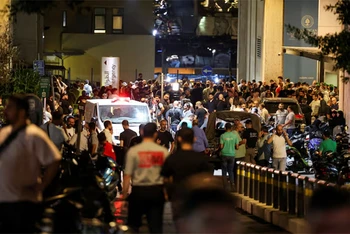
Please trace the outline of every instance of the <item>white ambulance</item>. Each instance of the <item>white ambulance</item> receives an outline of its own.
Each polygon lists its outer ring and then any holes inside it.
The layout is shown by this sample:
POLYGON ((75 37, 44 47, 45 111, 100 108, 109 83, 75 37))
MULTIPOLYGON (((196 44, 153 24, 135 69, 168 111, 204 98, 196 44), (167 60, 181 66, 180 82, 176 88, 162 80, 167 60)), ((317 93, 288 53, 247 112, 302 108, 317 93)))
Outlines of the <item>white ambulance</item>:
POLYGON ((120 134, 123 130, 122 124, 121 124, 123 120, 128 120, 130 129, 134 131, 139 135, 139 124, 145 124, 151 121, 151 117, 149 109, 147 104, 132 100, 129 98, 118 97, 120 98, 108 99, 97 99, 87 100, 85 108, 85 120, 90 122, 93 117, 97 120, 96 125, 101 132, 104 128, 104 121, 109 120, 112 122, 113 128, 113 140, 118 146, 120 142, 119 138, 120 134))

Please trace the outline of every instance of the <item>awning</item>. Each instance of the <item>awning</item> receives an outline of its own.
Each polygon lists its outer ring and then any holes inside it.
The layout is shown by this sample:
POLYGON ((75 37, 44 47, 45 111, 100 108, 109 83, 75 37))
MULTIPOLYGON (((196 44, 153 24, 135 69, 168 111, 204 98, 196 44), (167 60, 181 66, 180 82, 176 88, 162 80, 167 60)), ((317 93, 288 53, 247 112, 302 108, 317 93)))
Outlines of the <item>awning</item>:
POLYGON ((45 69, 48 70, 57 70, 64 71, 67 69, 63 66, 55 65, 45 65, 45 69))
POLYGON ((285 46, 283 47, 283 51, 286 55, 287 54, 304 57, 315 60, 322 61, 330 63, 333 63, 333 56, 329 55, 323 55, 320 49, 318 48, 306 47, 308 48, 302 47, 291 47, 285 46))

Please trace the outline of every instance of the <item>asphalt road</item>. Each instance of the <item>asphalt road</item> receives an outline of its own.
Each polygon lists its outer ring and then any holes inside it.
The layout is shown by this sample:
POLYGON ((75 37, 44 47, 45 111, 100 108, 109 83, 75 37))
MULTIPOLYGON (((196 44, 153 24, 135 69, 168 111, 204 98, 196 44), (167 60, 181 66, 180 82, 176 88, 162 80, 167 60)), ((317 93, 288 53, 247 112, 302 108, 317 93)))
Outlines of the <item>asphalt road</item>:
MULTIPOLYGON (((260 219, 253 216, 242 211, 237 209, 236 215, 232 218, 239 222, 241 233, 253 234, 251 233, 259 233, 263 234, 264 233, 269 234, 273 233, 276 234, 280 234, 289 233, 278 227, 268 223, 260 219)), ((164 233, 176 233, 174 225, 172 219, 171 207, 170 203, 166 203, 164 211, 163 228, 164 233)), ((118 223, 121 224, 125 222, 127 210, 123 209, 119 214, 121 218, 118 223)), ((146 220, 144 219, 143 225, 140 230, 140 233, 148 233, 148 230, 146 220)), ((121 206, 121 202, 116 202, 116 206, 120 208, 121 206)))

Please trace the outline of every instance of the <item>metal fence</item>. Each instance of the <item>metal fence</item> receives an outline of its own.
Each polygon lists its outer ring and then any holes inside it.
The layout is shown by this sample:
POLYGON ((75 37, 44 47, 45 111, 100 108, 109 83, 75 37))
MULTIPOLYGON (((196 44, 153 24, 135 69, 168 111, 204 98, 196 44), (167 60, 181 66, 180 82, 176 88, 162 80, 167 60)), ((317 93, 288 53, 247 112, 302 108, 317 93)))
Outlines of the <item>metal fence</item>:
POLYGON ((315 189, 324 186, 335 186, 337 185, 321 180, 319 180, 298 174, 284 171, 275 170, 271 168, 263 167, 253 164, 237 161, 237 193, 255 200, 279 210, 301 218, 307 215, 311 197, 315 189))

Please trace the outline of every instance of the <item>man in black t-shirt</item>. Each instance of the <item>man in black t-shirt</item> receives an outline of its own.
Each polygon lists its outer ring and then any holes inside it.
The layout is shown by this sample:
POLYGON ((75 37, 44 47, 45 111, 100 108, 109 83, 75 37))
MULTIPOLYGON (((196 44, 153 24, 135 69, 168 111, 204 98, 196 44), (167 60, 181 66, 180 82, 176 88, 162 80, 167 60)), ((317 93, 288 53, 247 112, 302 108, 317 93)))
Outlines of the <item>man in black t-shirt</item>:
POLYGON ((177 125, 181 122, 182 112, 180 108, 179 107, 179 103, 178 101, 174 101, 173 106, 173 108, 169 109, 166 113, 166 120, 169 121, 170 121, 170 125, 171 129, 175 132, 177 131, 177 125))
POLYGON ((170 132, 168 131, 167 130, 167 122, 166 120, 162 120, 160 123, 160 129, 158 132, 157 143, 166 148, 171 152, 173 151, 174 147, 174 140, 170 132))
POLYGON ((129 122, 126 120, 124 120, 123 119, 122 124, 124 130, 120 135, 120 146, 124 148, 124 149, 126 153, 130 146, 130 142, 133 137, 137 136, 137 133, 130 129, 129 128, 129 122))
POLYGON ((245 160, 247 163, 251 163, 256 164, 254 158, 256 154, 256 149, 258 137, 258 132, 254 129, 252 127, 252 122, 251 120, 247 120, 245 123, 246 129, 243 133, 242 138, 245 139, 246 139, 246 153, 245 160))
POLYGON ((201 101, 197 101, 196 104, 195 119, 199 120, 198 121, 198 127, 201 128, 204 123, 207 112, 203 107, 203 105, 201 101))
POLYGON ((177 133, 177 140, 181 148, 177 150, 177 152, 169 156, 165 161, 161 170, 161 174, 164 178, 165 184, 168 189, 173 208, 173 216, 176 221, 177 218, 178 206, 177 199, 177 194, 176 188, 183 182, 191 176, 196 174, 208 172, 208 173, 212 173, 212 167, 210 166, 209 161, 205 154, 193 151, 194 133, 192 129, 188 128, 181 128, 177 133))

